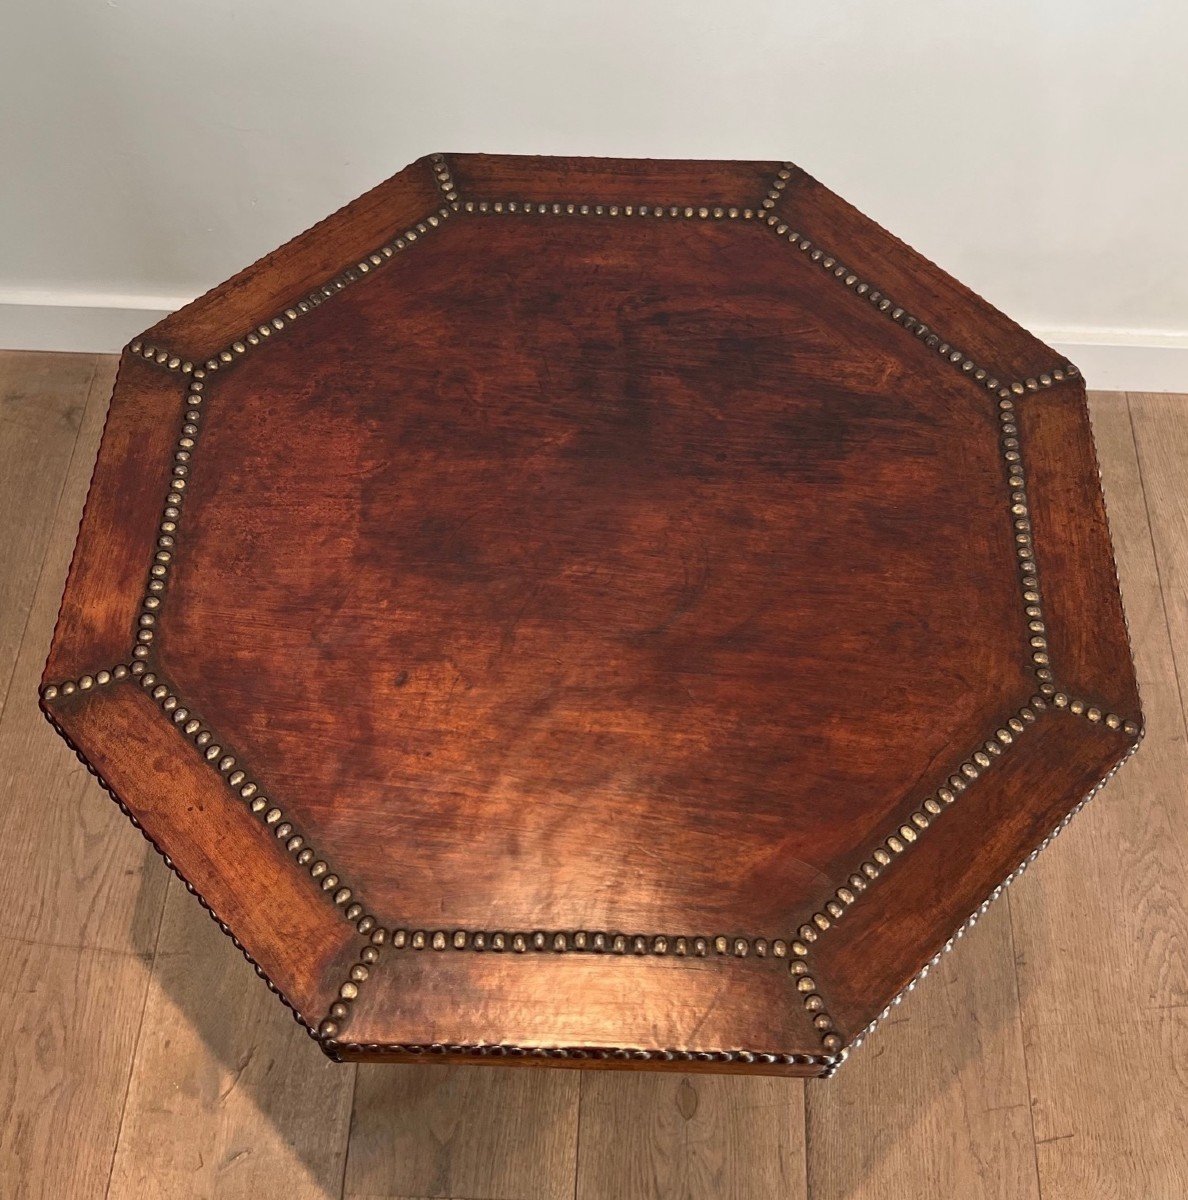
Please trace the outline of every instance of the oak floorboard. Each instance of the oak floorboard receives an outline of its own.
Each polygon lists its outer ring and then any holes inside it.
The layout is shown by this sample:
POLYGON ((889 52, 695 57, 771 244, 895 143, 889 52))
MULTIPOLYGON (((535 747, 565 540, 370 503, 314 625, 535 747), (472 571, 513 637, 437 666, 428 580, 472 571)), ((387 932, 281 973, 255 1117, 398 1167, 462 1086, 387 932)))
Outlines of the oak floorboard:
POLYGON ((806 1089, 809 1200, 902 1200, 906 1197, 952 1196, 967 1200, 1038 1200, 1039 1195, 1008 913, 999 903, 964 934, 918 987, 908 993, 830 1080, 806 1089))
POLYGON ((1148 735, 1134 758, 1009 891, 1040 1176, 1042 1200, 1179 1200, 1188 1193, 1188 874, 1188 754, 1168 630, 1144 494, 1126 398, 1118 393, 1093 397, 1094 426, 1145 708, 1148 735))
POLYGON ((1181 395, 1132 393, 1127 397, 1139 461, 1165 615, 1170 633, 1172 657, 1181 709, 1188 724, 1188 397, 1181 395))
POLYGON ((614 1196, 638 1200, 805 1200, 804 1129, 804 1081, 796 1079, 630 1072, 592 1071, 583 1074, 576 1200, 608 1200, 614 1196))
POLYGON ((21 931, 21 937, 59 946, 75 946, 139 954, 151 953, 162 909, 167 870, 41 715, 36 702, 37 689, 68 568, 114 377, 115 360, 95 355, 96 368, 66 480, 56 510, 32 606, 14 671, 10 700, 0 726, 0 812, 9 856, 22 864, 22 871, 0 873, 0 899, 10 927, 21 931))
POLYGON ((102 949, 46 946, 0 938, 0 997, 9 1031, 0 1050, 0 1194, 7 1200, 90 1200, 104 1196, 117 1134, 147 976, 146 964, 140 958, 102 949))
POLYGON ((573 1200, 580 1074, 574 1070, 430 1065, 361 1064, 358 1068, 354 1114, 343 1200, 407 1200, 411 1197, 459 1200, 573 1200))
MULTIPOLYGON (((60 397, 62 388, 87 385, 75 437, 68 433, 71 421, 58 412, 59 433, 74 443, 65 452, 64 484, 51 495, 30 493, 17 500, 18 519, 45 532, 45 541, 0 728, 0 814, 9 869, 0 874, 0 901, 8 918, 0 986, 11 1033, 0 1061, 0 1191, 6 1197, 92 1200, 103 1195, 111 1166, 164 894, 166 870, 43 719, 36 706, 36 691, 75 537, 114 374, 114 360, 101 356, 35 355, 21 388, 60 397)), ((6 566, 11 547, 0 547, 6 566)))
POLYGON ((92 384, 101 364, 98 356, 81 354, 56 355, 0 350, 0 594, 0 712, 2 716, 18 652, 31 609, 56 512, 92 384))
POLYGON ((172 881, 167 900, 108 1193, 109 1200, 251 1200, 283 1194, 286 1200, 315 1200, 339 1196, 348 1140, 355 1067, 331 1062, 257 977, 253 969, 178 880, 172 881))

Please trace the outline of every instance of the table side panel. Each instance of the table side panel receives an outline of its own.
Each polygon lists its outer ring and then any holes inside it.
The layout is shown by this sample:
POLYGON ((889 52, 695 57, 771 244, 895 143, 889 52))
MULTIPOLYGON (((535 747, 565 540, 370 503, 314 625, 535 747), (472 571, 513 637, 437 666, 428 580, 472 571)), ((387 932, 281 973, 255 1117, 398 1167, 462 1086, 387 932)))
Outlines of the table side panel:
POLYGON ((167 855, 186 882, 196 889, 217 920, 228 926, 284 998, 312 1029, 317 1027, 366 942, 305 871, 300 871, 274 835, 176 729, 135 680, 130 680, 49 704, 51 718, 163 855, 167 855))
MULTIPOLYGON (((1040 341, 992 305, 805 172, 795 170, 773 211, 795 231, 857 274, 859 278, 928 325, 933 331, 994 375, 1003 384, 1039 376, 1065 364, 1065 357, 1040 341)), ((868 301, 852 293, 853 303, 870 305, 868 301)), ((900 329, 903 339, 916 339, 914 334, 900 329)))
POLYGON ((1051 656, 1058 683, 1072 695, 1129 720, 1140 721, 1140 700, 1120 593, 1083 384, 1023 400, 1017 405, 1039 573, 1051 656))
POLYGON ((918 973, 943 944, 992 893, 1125 756, 1134 738, 1058 709, 1049 709, 1003 758, 959 798, 902 857, 896 859, 833 927, 821 934, 810 949, 809 964, 830 1013, 848 1039, 859 1033, 918 973))
POLYGON ((428 158, 423 157, 146 331, 141 339, 199 365, 332 278, 446 203, 428 158))
POLYGON ((145 591, 173 463, 172 458, 184 414, 184 384, 179 376, 162 371, 126 352, 120 365, 43 679, 44 683, 56 683, 129 662, 136 633, 136 620, 145 591))
POLYGON ((787 959, 673 957, 648 954, 596 955, 587 953, 396 950, 386 948, 339 1039, 354 1044, 474 1044, 553 1048, 736 1051, 822 1055, 821 1040, 800 1003, 787 959))
POLYGON ((674 160, 462 154, 445 155, 462 200, 613 205, 748 208, 758 210, 782 164, 778 162, 674 160))

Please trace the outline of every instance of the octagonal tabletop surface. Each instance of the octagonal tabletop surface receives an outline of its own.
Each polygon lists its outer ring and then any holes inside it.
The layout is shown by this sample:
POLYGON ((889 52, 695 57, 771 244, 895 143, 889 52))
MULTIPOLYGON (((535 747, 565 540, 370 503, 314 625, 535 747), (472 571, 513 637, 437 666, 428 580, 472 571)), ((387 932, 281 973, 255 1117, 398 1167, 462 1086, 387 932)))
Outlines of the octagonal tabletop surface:
POLYGON ((1141 720, 1079 373, 1070 364, 791 164, 437 156, 425 158, 149 331, 125 351, 41 693, 46 714, 330 1053, 828 1073, 895 997, 1138 743, 1141 720))

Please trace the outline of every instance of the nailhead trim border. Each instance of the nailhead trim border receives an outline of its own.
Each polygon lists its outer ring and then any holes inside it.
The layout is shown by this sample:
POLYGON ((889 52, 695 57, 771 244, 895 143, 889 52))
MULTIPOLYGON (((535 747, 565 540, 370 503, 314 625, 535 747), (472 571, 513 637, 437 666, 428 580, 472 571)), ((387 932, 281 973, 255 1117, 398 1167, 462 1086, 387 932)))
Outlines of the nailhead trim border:
POLYGON ((455 929, 397 929, 388 931, 392 950, 465 951, 503 953, 580 953, 617 956, 729 957, 788 958, 789 948, 787 940, 744 936, 714 935, 630 934, 606 931, 548 931, 540 930, 519 932, 455 929))
POLYGON ((1070 696, 1062 692, 1057 692, 1052 699, 1052 703, 1058 708, 1067 709, 1074 714, 1083 716, 1092 723, 1103 723, 1112 730, 1120 730, 1132 736, 1140 734, 1140 727, 1135 721, 1124 718, 1114 712, 1104 711, 1083 699, 1070 696))
MULTIPOLYGON (((999 397, 1003 456, 1007 465, 1031 660, 1042 692, 999 730, 891 835, 792 939, 789 970, 827 1053, 822 1056, 756 1054, 750 1051, 574 1050, 483 1046, 367 1046, 335 1040, 388 934, 362 908, 323 860, 314 861, 309 872, 371 939, 315 1034, 327 1048, 399 1053, 454 1053, 543 1057, 610 1057, 818 1063, 831 1075, 847 1053, 808 971, 809 944, 845 912, 893 858, 910 846, 935 817, 1013 741, 1051 696, 1054 705, 1140 737, 1105 779, 1071 812, 1043 845, 1107 782, 1142 741, 1139 724, 1057 691, 1048 657, 1013 398, 1077 377, 1077 368, 1067 363, 1030 379, 1004 384, 772 212, 793 173, 793 164, 784 163, 758 208, 736 206, 600 204, 573 202, 461 201, 445 156, 435 153, 429 163, 446 205, 199 366, 138 339, 128 349, 157 365, 189 375, 185 420, 175 449, 172 476, 145 597, 138 616, 134 662, 41 689, 47 702, 136 674, 180 730, 202 748, 205 758, 276 832, 303 867, 316 857, 282 813, 212 740, 213 736, 146 666, 172 559, 176 533, 201 417, 202 394, 208 375, 233 364, 237 359, 429 233, 454 213, 625 216, 712 220, 759 219, 847 287, 920 339, 961 371, 999 397)), ((600 953, 666 954, 709 953, 765 956, 768 945, 778 958, 785 943, 778 939, 617 934, 585 931, 514 933, 457 930, 418 931, 394 930, 393 948, 444 950, 581 951, 600 953)), ((135 818, 98 775, 86 764, 138 828, 135 818)))
POLYGON ((183 423, 173 454, 172 471, 146 588, 137 619, 136 643, 132 651, 133 657, 142 665, 149 657, 172 562, 193 455, 198 443, 207 372, 199 367, 188 382, 183 423))
POLYGON ((379 944, 366 946, 361 950, 358 961, 350 968, 347 979, 339 986, 337 999, 331 1003, 326 1016, 318 1026, 318 1036, 327 1044, 336 1038, 341 1026, 349 1017, 352 1003, 358 998, 362 984, 368 979, 371 970, 379 960, 379 944))
MULTIPOLYGON (((318 307, 350 285, 359 281, 429 234, 457 211, 455 205, 443 205, 390 240, 271 318, 235 340, 201 365, 182 363, 180 369, 200 380, 221 369, 227 369, 252 348, 260 345, 318 307)), ((127 348, 149 361, 168 366, 179 357, 135 338, 127 348)))
POLYGON ((1053 696, 1056 690, 1048 649, 1047 633, 1032 537, 1032 529, 1019 429, 1014 401, 1009 396, 998 399, 998 412, 1001 439, 1000 448, 1007 471, 1007 481, 1010 492, 1010 510, 1013 520, 1013 535, 1020 574, 1021 597, 1028 630, 1028 653, 1041 695, 1048 697, 1053 696))
POLYGON ((314 1040, 318 1040, 317 1030, 306 1019, 296 1006, 273 981, 202 894, 195 888, 139 821, 137 817, 103 775, 94 767, 56 719, 48 706, 42 705, 42 714, 104 791, 163 861, 165 865, 180 881, 253 968, 256 974, 281 1001, 296 1021, 314 1040))
POLYGON ((459 195, 448 164, 443 154, 435 153, 430 156, 431 165, 439 188, 445 200, 452 206, 459 200, 459 195))
MULTIPOLYGON (((879 1025, 928 974, 978 920, 1006 890, 1037 858, 1068 825, 1072 820, 1113 778, 1137 751, 1145 734, 1141 731, 1138 738, 1109 772, 1061 820, 1043 840, 989 895, 954 933, 943 946, 919 971, 899 994, 854 1038, 841 1057, 844 1062, 850 1051, 858 1049, 879 1025)), ((836 1073, 836 1065, 828 1074, 836 1073)))
POLYGON ((999 397, 1020 396, 1030 392, 1037 392, 1078 376, 1080 372, 1074 365, 1066 361, 1034 377, 1005 383, 937 333, 931 328, 846 266, 836 256, 815 243, 775 213, 767 213, 764 221, 778 237, 792 245, 857 296, 865 298, 878 311, 922 341, 963 374, 999 397))
POLYGON ((45 685, 41 690, 43 700, 52 701, 60 696, 66 698, 78 692, 84 693, 98 687, 103 687, 128 677, 130 673, 130 667, 125 664, 119 664, 110 668, 97 671, 93 674, 84 674, 76 680, 67 680, 45 685))
POLYGON ((822 1048, 828 1056, 845 1056, 844 1039, 838 1034, 833 1020, 826 1008, 824 998, 819 994, 817 982, 812 975, 812 968, 807 956, 794 951, 798 955, 790 964, 789 971, 795 982, 796 990, 805 1010, 811 1021, 814 1029, 820 1037, 822 1048))
POLYGON ((715 220, 751 220, 762 216, 761 212, 750 207, 689 205, 662 205, 621 203, 546 202, 507 200, 467 200, 461 202, 459 211, 478 215, 544 215, 686 219, 715 220))
POLYGON ((222 778, 234 794, 268 827, 296 864, 303 868, 361 935, 379 931, 375 917, 366 912, 354 893, 297 831, 280 807, 266 795, 209 728, 202 723, 157 672, 147 670, 139 661, 130 668, 142 687, 160 707, 177 731, 198 750, 206 764, 222 778))
POLYGON ((546 1059, 575 1061, 700 1062, 728 1062, 820 1066, 828 1068, 825 1074, 831 1074, 842 1061, 841 1055, 762 1052, 747 1050, 704 1050, 625 1048, 533 1047, 505 1044, 405 1043, 400 1044, 347 1042, 331 1040, 328 1047, 335 1052, 351 1052, 381 1055, 454 1056, 462 1055, 489 1058, 546 1059))
POLYGON ((967 788, 1000 758, 1037 719, 1037 714, 1047 709, 1049 703, 1041 696, 1034 696, 1029 706, 1024 706, 1002 723, 991 738, 980 744, 936 790, 932 792, 909 817, 878 843, 849 879, 848 884, 838 888, 834 895, 799 928, 791 946, 794 956, 807 956, 813 943, 845 915, 861 894, 900 856, 909 850, 923 834, 967 788))

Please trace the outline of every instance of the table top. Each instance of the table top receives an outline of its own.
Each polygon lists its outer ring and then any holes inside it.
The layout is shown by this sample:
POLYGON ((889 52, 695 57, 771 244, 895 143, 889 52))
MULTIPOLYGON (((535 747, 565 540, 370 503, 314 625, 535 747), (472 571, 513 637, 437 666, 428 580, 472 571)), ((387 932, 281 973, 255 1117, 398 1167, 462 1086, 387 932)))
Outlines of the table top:
POLYGON ((47 716, 330 1055, 830 1074, 879 1016, 1138 745, 1142 721, 1078 370, 792 164, 430 155, 153 328, 125 350, 40 696, 47 716))

